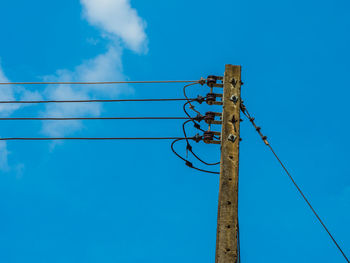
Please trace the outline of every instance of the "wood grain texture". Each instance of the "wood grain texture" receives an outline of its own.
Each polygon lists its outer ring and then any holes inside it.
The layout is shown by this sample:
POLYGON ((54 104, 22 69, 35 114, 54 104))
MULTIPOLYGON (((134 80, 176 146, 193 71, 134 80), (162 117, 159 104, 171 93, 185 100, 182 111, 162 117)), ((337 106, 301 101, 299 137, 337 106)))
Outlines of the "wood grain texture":
POLYGON ((237 236, 238 226, 238 184, 239 162, 240 125, 241 82, 241 66, 226 65, 224 79, 222 131, 221 142, 221 157, 220 178, 219 195, 217 229, 216 258, 216 263, 236 263, 238 256, 238 240, 237 236), (232 100, 234 95, 237 100, 235 104, 232 100), (237 138, 233 141, 228 138, 233 136, 237 138))

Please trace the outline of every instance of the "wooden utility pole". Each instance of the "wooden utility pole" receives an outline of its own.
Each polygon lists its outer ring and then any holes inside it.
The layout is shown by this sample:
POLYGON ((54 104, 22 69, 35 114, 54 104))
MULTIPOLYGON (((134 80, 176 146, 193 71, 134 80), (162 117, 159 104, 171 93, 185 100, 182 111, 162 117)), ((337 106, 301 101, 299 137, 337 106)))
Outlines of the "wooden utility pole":
POLYGON ((240 127, 241 82, 241 66, 226 65, 224 79, 222 124, 221 143, 221 157, 220 180, 218 210, 217 231, 216 256, 216 263, 236 263, 238 259, 238 183, 239 161, 240 127))

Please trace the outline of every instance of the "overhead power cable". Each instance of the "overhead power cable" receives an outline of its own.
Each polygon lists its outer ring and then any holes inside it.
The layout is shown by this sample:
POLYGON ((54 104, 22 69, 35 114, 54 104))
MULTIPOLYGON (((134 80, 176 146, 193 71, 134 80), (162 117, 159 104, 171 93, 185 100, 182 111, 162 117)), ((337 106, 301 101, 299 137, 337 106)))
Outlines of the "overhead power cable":
MULTIPOLYGON (((101 103, 112 102, 157 102, 178 101, 186 101, 189 99, 183 98, 160 98, 158 99, 113 99, 107 100, 109 99, 103 100, 104 99, 88 100, 40 100, 34 101, 36 100, 20 101, 12 101, 14 100, 8 101, 0 101, 0 104, 31 104, 52 103, 92 103, 97 102, 101 103)), ((190 100, 194 100, 197 98, 194 98, 190 100)))
POLYGON ((190 83, 201 82, 201 80, 166 80, 162 81, 113 81, 105 82, 107 81, 85 82, 0 82, 0 85, 92 85, 99 84, 103 85, 116 84, 151 84, 172 83, 190 83))
POLYGON ((185 139, 194 140, 198 140, 198 138, 196 137, 190 137, 186 138, 182 137, 98 137, 100 138, 94 137, 62 137, 42 138, 35 138, 25 137, 27 138, 21 137, 15 137, 13 138, 0 138, 0 141, 41 141, 62 140, 176 140, 180 139, 181 140, 185 139))
POLYGON ((255 118, 252 117, 245 106, 242 103, 241 107, 243 114, 247 117, 254 127, 264 142, 265 144, 271 151, 277 160, 296 188, 315 216, 324 229, 328 234, 331 239, 342 255, 347 262, 350 263, 349 259, 348 258, 340 246, 326 226, 325 224, 311 204, 309 200, 307 198, 290 173, 284 164, 274 150, 268 141, 266 136, 263 135, 261 131, 261 127, 257 126, 255 123, 255 118))
POLYGON ((47 120, 58 121, 79 120, 186 120, 190 119, 187 117, 74 117, 70 118, 58 117, 37 117, 39 118, 34 117, 30 117, 26 118, 27 117, 22 117, 16 118, 8 117, 6 118, 0 118, 0 121, 26 121, 47 120))

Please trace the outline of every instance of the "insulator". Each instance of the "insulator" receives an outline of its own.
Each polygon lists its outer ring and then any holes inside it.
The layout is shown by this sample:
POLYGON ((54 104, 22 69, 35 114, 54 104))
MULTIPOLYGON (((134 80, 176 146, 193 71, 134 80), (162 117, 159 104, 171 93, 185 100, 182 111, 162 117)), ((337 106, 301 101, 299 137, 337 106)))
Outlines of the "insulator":
POLYGON ((206 100, 207 104, 212 105, 214 101, 215 102, 216 100, 216 94, 214 93, 208 93, 206 97, 206 100))
POLYGON ((206 141, 212 141, 214 138, 214 132, 210 131, 205 131, 203 135, 203 140, 206 141))
POLYGON ((217 82, 217 76, 211 75, 207 77, 207 85, 212 88, 217 82))
POLYGON ((215 119, 215 113, 213 112, 207 112, 204 117, 204 121, 208 124, 211 124, 215 119))

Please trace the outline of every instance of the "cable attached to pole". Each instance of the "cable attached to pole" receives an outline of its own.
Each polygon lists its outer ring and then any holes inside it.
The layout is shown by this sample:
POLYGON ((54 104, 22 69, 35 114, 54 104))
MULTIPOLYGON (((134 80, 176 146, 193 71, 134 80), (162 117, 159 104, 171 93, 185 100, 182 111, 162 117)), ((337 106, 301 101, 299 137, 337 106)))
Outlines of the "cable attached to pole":
POLYGON ((0 118, 0 121, 35 121, 40 120, 45 121, 43 120, 60 121, 81 120, 187 120, 190 118, 186 117, 73 117, 69 118, 61 117, 17 117, 19 118, 13 117, 8 117, 4 118, 0 118))
POLYGON ((325 224, 311 204, 309 200, 307 198, 290 173, 284 164, 274 150, 268 141, 266 136, 263 135, 261 131, 261 127, 257 126, 255 122, 255 118, 252 117, 248 111, 245 105, 242 103, 241 105, 241 109, 244 115, 247 117, 254 127, 267 147, 269 148, 277 160, 296 188, 315 216, 324 229, 328 234, 331 239, 342 255, 347 262, 350 263, 349 259, 348 258, 340 246, 326 226, 325 224))
POLYGON ((194 82, 198 83, 202 80, 166 80, 164 81, 113 81, 105 82, 107 81, 85 82, 0 82, 0 85, 94 85, 101 84, 99 85, 119 84, 151 84, 172 83, 189 83, 194 82))
MULTIPOLYGON (((0 104, 34 104, 55 103, 99 103, 120 102, 158 102, 179 101, 186 101, 189 99, 183 98, 160 98, 158 99, 154 98, 156 99, 113 99, 107 100, 109 99, 103 100, 105 99, 87 100, 41 100, 33 101, 35 100, 21 101, 13 101, 15 100, 7 101, 0 101, 0 104)), ((194 100, 197 98, 192 98, 189 100, 194 100)))
POLYGON ((197 140, 197 138, 195 137, 190 137, 186 138, 182 137, 62 137, 40 138, 20 137, 14 137, 12 138, 0 138, 0 141, 43 141, 64 140, 181 140, 186 139, 193 140, 197 140))

